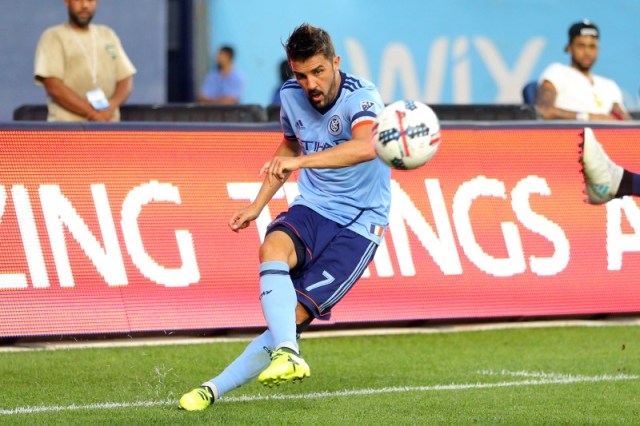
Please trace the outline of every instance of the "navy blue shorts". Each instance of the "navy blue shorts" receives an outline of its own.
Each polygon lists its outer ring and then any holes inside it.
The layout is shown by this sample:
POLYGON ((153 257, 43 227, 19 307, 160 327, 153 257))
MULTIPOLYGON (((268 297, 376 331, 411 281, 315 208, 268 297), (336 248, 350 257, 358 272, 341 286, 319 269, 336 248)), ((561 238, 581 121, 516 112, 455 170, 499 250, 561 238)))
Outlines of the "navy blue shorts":
POLYGON ((286 232, 294 242, 298 259, 298 263, 290 272, 298 300, 315 318, 326 320, 330 318, 332 308, 352 287, 364 272, 367 266, 373 258, 377 248, 377 244, 304 206, 297 205, 291 207, 288 211, 280 214, 267 228, 267 234, 276 230, 286 232))

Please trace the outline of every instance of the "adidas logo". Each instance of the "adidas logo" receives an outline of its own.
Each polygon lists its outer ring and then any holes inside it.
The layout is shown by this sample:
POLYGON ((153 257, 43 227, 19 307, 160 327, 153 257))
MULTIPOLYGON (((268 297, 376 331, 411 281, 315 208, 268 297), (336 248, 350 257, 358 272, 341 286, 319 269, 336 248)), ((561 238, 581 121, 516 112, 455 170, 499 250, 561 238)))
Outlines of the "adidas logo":
POLYGON ((298 120, 297 120, 295 124, 296 128, 300 130, 300 129, 304 129, 305 127, 300 119, 298 120))
POLYGON ((290 356, 288 356, 288 362, 292 365, 294 373, 296 372, 296 367, 300 364, 290 356))
POLYGON ((609 186, 607 185, 590 185, 593 191, 597 193, 602 196, 606 195, 609 189, 609 186))
POLYGON ((260 300, 265 296, 272 292, 272 290, 267 290, 269 291, 265 291, 260 294, 259 298, 260 300))

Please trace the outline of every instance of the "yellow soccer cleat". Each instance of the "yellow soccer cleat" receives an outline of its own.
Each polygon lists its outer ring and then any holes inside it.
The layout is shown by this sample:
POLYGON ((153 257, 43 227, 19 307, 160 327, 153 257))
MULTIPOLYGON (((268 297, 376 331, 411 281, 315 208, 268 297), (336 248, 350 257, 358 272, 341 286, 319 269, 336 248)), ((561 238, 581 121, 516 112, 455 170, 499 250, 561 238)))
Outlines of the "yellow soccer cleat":
POLYGON ((300 355, 296 354, 292 351, 285 348, 281 348, 272 353, 270 365, 258 376, 258 381, 262 384, 269 387, 291 381, 300 381, 310 376, 310 369, 308 365, 300 355))
POLYGON ((213 404, 214 400, 213 394, 209 388, 205 386, 201 386, 192 390, 181 397, 179 403, 179 408, 183 409, 187 411, 200 411, 205 409, 212 404, 213 404))

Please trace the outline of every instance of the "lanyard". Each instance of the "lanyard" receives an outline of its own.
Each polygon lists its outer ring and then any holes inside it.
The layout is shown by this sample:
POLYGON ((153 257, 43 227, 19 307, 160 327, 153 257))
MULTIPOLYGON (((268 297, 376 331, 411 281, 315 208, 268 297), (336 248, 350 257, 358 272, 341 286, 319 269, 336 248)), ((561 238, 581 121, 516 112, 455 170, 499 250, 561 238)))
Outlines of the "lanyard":
POLYGON ((85 46, 83 44, 73 28, 70 27, 71 31, 76 42, 80 48, 85 59, 86 59, 87 63, 91 76, 92 82, 94 87, 97 86, 97 57, 96 40, 95 33, 90 25, 88 31, 90 32, 92 43, 92 57, 90 57, 85 46))

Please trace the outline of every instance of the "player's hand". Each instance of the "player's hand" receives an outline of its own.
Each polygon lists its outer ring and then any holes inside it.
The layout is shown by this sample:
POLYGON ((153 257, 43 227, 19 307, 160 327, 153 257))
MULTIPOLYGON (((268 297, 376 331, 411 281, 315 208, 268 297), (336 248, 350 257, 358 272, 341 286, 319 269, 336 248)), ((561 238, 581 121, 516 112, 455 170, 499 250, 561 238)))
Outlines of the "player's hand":
POLYGON ((276 156, 262 166, 259 176, 266 175, 271 185, 274 179, 280 182, 284 182, 290 173, 300 168, 299 163, 300 162, 299 157, 276 156))
POLYGON ((258 217, 261 211, 252 205, 248 206, 235 212, 232 216, 228 223, 231 230, 235 232, 239 232, 240 230, 248 227, 250 223, 258 217))

